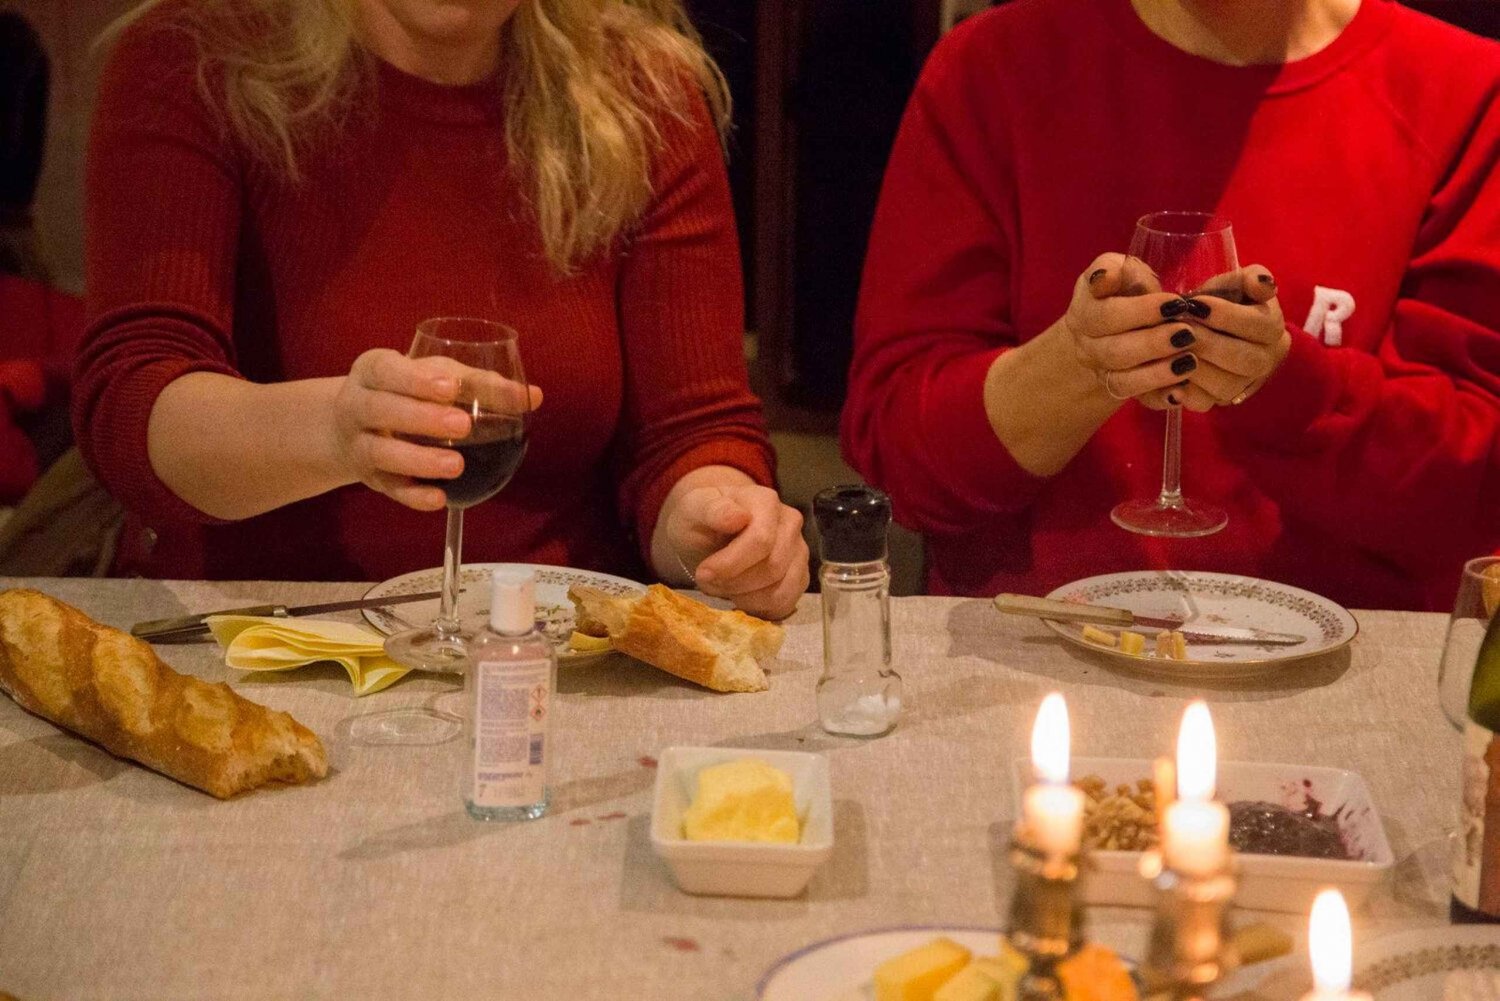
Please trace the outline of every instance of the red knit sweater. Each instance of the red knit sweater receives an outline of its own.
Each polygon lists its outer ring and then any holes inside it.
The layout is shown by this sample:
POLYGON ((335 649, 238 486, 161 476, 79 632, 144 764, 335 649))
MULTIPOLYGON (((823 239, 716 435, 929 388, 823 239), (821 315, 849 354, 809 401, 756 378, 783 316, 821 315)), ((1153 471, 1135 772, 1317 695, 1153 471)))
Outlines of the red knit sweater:
POLYGON ((888 170, 865 272, 844 437, 850 462, 893 494, 898 518, 929 536, 931 589, 941 593, 1044 592, 1081 576, 1146 567, 1214 570, 1281 579, 1361 607, 1450 609, 1462 560, 1500 546, 1500 76, 1500 48, 1384 0, 1368 0, 1333 44, 1309 58, 1280 67, 1229 68, 1182 52, 1149 32, 1125 0, 1018 0, 965 23, 936 50, 912 99, 888 170), (1131 403, 1120 409, 1061 473, 1046 479, 1026 474, 997 439, 982 408, 982 380, 997 353, 1037 335, 1065 311, 1075 278, 1099 252, 1126 249, 1136 217, 1158 209, 1214 209, 1233 220, 1242 263, 1262 262, 1274 271, 1294 343, 1289 358, 1261 391, 1241 406, 1184 416, 1184 491, 1228 508, 1228 529, 1201 540, 1155 540, 1121 531, 1107 517, 1115 502, 1159 490, 1163 416, 1131 403), (1319 303, 1347 303, 1356 310, 1339 324, 1318 323, 1319 303))
POLYGON ((194 44, 150 22, 131 31, 114 51, 102 81, 88 164, 88 329, 77 367, 75 423, 86 457, 131 513, 119 568, 155 576, 264 579, 378 579, 441 562, 443 517, 407 509, 362 486, 351 486, 238 523, 217 523, 178 499, 154 476, 145 448, 148 416, 161 389, 186 373, 205 370, 266 382, 345 374, 361 351, 380 346, 406 351, 418 320, 439 314, 501 319, 519 330, 526 373, 547 395, 531 426, 527 458, 506 490, 466 514, 465 559, 531 561, 638 574, 664 496, 683 473, 705 464, 728 464, 770 484, 771 458, 758 403, 748 389, 742 349, 742 299, 732 211, 720 147, 700 101, 690 123, 662 115, 663 147, 653 165, 654 201, 620 245, 563 279, 550 270, 521 188, 509 171, 495 85, 443 88, 380 64, 374 85, 338 132, 304 157, 300 183, 258 162, 235 144, 197 88, 194 44))

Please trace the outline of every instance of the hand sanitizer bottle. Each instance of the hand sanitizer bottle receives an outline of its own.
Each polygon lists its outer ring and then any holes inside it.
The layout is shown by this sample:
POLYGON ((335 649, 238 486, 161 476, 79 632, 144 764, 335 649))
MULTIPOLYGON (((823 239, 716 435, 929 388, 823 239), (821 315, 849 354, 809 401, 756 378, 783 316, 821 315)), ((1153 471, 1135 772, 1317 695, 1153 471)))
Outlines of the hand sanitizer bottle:
POLYGON ((462 775, 462 794, 468 814, 479 821, 509 821, 537 819, 545 813, 548 805, 548 759, 551 754, 550 723, 555 692, 556 658, 551 642, 535 627, 535 575, 529 571, 499 568, 492 575, 490 624, 469 643, 469 664, 466 676, 467 728, 462 775))

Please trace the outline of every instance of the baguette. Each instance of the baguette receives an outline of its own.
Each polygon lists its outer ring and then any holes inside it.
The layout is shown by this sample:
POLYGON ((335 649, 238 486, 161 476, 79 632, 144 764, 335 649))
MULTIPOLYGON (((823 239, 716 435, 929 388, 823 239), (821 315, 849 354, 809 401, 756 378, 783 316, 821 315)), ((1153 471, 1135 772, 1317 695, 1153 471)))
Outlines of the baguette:
POLYGON ((318 738, 286 713, 272 711, 235 693, 225 684, 211 684, 170 669, 146 642, 95 622, 76 609, 35 590, 0 590, 0 688, 23 708, 90 740, 121 757, 130 759, 222 799, 270 782, 301 783, 327 774, 326 755, 318 738))
POLYGON ((611 638, 615 648, 650 665, 717 692, 759 692, 769 688, 768 678, 758 661, 774 656, 783 643, 784 631, 780 626, 752 617, 740 611, 719 611, 658 584, 640 595, 620 597, 587 587, 573 587, 568 592, 577 609, 579 631, 598 635, 601 630, 611 638))

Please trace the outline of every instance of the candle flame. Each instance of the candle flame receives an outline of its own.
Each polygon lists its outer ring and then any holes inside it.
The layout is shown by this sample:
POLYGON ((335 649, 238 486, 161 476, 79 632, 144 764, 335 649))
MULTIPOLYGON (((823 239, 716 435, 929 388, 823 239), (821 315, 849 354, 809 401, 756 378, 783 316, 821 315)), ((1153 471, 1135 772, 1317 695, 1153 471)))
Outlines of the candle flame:
POLYGON ((1350 989, 1352 968, 1352 935, 1349 911, 1342 895, 1337 889, 1325 889, 1318 894, 1311 909, 1309 928, 1309 944, 1314 980, 1317 992, 1324 995, 1343 994, 1350 989))
POLYGON ((1189 705, 1182 718, 1177 747, 1178 796, 1182 799, 1210 800, 1214 797, 1217 762, 1216 739, 1212 720, 1207 705, 1198 699, 1189 705))
POLYGON ((1070 727, 1066 704, 1062 695, 1055 692, 1046 696, 1039 709, 1034 724, 1031 741, 1032 760, 1035 772, 1041 780, 1049 783, 1064 784, 1068 781, 1070 745, 1070 727))

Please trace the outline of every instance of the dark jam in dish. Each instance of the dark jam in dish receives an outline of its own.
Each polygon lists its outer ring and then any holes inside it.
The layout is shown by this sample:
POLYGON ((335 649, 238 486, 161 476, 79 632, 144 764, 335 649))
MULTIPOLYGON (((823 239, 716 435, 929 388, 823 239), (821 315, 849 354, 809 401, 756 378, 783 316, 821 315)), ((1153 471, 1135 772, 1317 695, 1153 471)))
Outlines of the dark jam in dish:
POLYGON ((1306 808, 1300 812, 1266 802, 1234 802, 1229 805, 1230 819, 1230 843, 1236 851, 1248 854, 1292 856, 1336 860, 1349 860, 1353 858, 1341 835, 1337 815, 1326 815, 1321 812, 1321 804, 1309 798, 1306 808))

